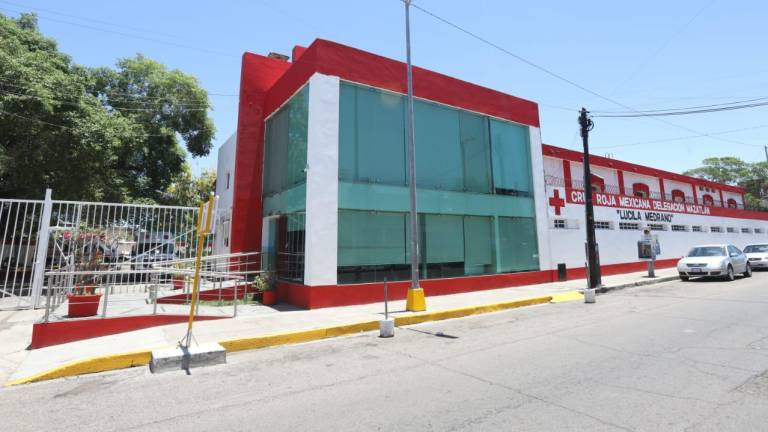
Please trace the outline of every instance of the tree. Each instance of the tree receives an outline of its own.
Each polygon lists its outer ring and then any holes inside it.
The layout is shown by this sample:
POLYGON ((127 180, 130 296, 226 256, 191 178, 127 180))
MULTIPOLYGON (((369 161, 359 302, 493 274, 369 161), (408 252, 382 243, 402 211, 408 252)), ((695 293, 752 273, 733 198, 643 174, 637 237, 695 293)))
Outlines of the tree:
POLYGON ((746 206, 749 208, 766 209, 766 197, 768 197, 768 162, 747 163, 735 157, 713 157, 704 159, 703 166, 686 171, 684 174, 726 184, 737 185, 745 189, 746 206))
POLYGON ((210 151, 214 128, 206 113, 210 107, 206 93, 193 78, 177 70, 169 70, 162 65, 141 55, 118 61, 116 69, 102 68, 91 69, 74 64, 69 57, 59 52, 55 42, 39 33, 35 15, 25 14, 16 20, 0 15, 0 161, 0 196, 39 198, 45 187, 53 187, 56 198, 67 199, 158 202, 164 199, 170 186, 188 170, 185 151, 178 142, 181 138, 192 156, 202 156, 210 151))
POLYGON ((185 169, 183 173, 168 189, 163 203, 168 204, 187 206, 198 206, 200 202, 207 201, 211 192, 215 192, 216 182, 216 170, 204 170, 198 177, 194 177, 189 169, 185 169))
POLYGON ((704 159, 703 166, 686 171, 684 174, 709 180, 720 183, 731 184, 737 184, 741 178, 743 171, 747 168, 748 164, 741 160, 735 157, 713 157, 704 159))
POLYGON ((108 110, 118 112, 141 126, 147 136, 136 145, 123 148, 116 169, 131 182, 131 195, 160 199, 163 192, 177 179, 165 174, 170 172, 181 176, 185 167, 185 154, 178 141, 177 134, 185 141, 187 150, 194 156, 203 156, 208 154, 211 148, 214 129, 212 122, 207 115, 209 104, 206 92, 200 88, 195 79, 177 70, 169 71, 163 65, 138 54, 135 58, 119 60, 116 70, 100 68, 93 71, 94 83, 90 91, 101 99, 108 110))

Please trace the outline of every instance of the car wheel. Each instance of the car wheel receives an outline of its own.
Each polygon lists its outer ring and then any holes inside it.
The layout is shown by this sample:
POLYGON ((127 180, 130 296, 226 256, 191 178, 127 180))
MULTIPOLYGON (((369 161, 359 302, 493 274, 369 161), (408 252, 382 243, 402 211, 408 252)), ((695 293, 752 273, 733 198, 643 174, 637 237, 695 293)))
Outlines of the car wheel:
POLYGON ((726 280, 729 281, 733 281, 735 280, 735 276, 733 268, 730 264, 727 269, 726 280))
POLYGON ((679 276, 681 281, 685 282, 689 281, 689 276, 685 276, 681 275, 679 276))
POLYGON ((748 277, 747 278, 752 276, 752 269, 750 264, 748 263, 747 262, 746 268, 744 274, 743 272, 744 277, 748 277))

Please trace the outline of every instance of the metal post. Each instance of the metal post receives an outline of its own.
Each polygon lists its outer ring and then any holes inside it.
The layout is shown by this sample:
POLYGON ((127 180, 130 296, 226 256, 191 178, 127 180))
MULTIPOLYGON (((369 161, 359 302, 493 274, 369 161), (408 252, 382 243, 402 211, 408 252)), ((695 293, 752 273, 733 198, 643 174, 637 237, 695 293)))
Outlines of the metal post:
POLYGON ((426 309, 423 290, 419 286, 419 257, 418 238, 419 240, 416 186, 416 163, 414 123, 413 88, 411 58, 410 29, 410 22, 409 11, 411 0, 404 0, 405 8, 406 48, 407 106, 406 124, 407 150, 409 177, 410 207, 411 258, 411 284, 407 296, 406 309, 410 311, 422 311, 426 309))
POLYGON ((385 315, 385 319, 389 320, 388 315, 388 282, 386 277, 384 280, 384 297, 385 315))
POLYGON ((589 282, 588 289, 595 289, 601 285, 601 275, 595 231, 593 201, 588 136, 594 125, 592 121, 589 117, 586 109, 582 107, 579 118, 579 123, 581 127, 581 134, 583 141, 583 152, 584 184, 585 204, 587 239, 587 256, 588 262, 589 282))
POLYGON ((52 209, 52 189, 46 189, 42 214, 40 218, 37 242, 37 251, 33 271, 32 294, 32 305, 35 309, 39 302, 43 286, 46 260, 48 250, 50 221, 52 209))
POLYGON ((234 295, 233 318, 237 316, 238 296, 238 289, 239 281, 236 280, 234 286, 234 295))
POLYGON ((48 323, 49 319, 52 305, 51 295, 51 290, 54 289, 54 284, 51 279, 55 276, 49 276, 49 280, 46 298, 46 309, 44 318, 44 322, 48 323))
MULTIPOLYGON (((107 314, 107 308, 109 296, 110 287, 112 278, 112 274, 107 277, 107 284, 105 288, 104 297, 102 316, 102 318, 106 318, 107 314)), ((95 289, 94 292, 95 294, 95 289)))

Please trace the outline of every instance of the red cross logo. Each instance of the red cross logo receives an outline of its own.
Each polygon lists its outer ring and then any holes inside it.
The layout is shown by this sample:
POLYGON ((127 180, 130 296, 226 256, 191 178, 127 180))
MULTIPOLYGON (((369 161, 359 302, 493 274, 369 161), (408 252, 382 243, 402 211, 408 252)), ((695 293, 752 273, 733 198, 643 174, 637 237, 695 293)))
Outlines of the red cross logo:
POLYGON ((559 189, 555 189, 554 192, 554 196, 549 198, 549 205, 555 208, 555 214, 560 216, 561 212, 561 208, 565 206, 565 199, 561 198, 559 193, 559 189))

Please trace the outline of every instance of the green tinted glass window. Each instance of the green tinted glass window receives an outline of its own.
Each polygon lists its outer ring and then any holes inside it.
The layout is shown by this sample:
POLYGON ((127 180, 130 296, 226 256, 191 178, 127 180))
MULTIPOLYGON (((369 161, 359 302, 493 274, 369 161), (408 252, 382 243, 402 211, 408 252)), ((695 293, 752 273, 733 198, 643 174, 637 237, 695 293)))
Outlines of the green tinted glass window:
POLYGON ((493 222, 492 217, 464 216, 465 270, 465 274, 469 275, 478 274, 487 274, 495 272, 493 222))
POLYGON ((464 190, 472 192, 485 193, 490 193, 490 148, 488 118, 476 114, 460 111, 460 136, 463 155, 464 183, 464 190))
POLYGON ((439 263, 460 262, 464 262, 464 241, 463 220, 462 216, 428 214, 423 216, 423 233, 422 237, 426 240, 422 248, 423 255, 422 260, 427 263, 439 263))
POLYGON ((286 173, 286 186, 290 187, 306 181, 307 149, 308 113, 308 106, 309 86, 306 86, 291 99, 288 105, 289 111, 288 126, 287 168, 286 173))
POLYGON ((416 150, 416 165, 417 184, 420 188, 464 191, 464 179, 463 156, 459 134, 459 114, 457 110, 431 103, 420 101, 416 101, 414 105, 414 123, 416 150))
POLYGON ((499 252, 500 272, 508 272, 538 270, 538 248, 537 244, 535 219, 528 218, 498 217, 499 233, 499 252))
POLYGON ((376 212, 339 210, 338 247, 338 266, 364 266, 390 264, 406 264, 406 235, 405 214, 400 213, 376 212))
POLYGON ((528 128, 526 127, 491 119, 490 126, 492 157, 493 182, 496 193, 523 196, 532 196, 531 166, 529 144, 528 128))
POLYGON ((264 195, 271 195, 307 181, 305 170, 307 159, 307 132, 308 110, 308 86, 305 86, 282 107, 266 121, 264 165, 264 195))
POLYGON ((288 132, 288 109, 282 109, 276 113, 266 122, 264 168, 264 195, 271 195, 283 189, 284 183, 282 177, 286 171, 287 162, 288 132))
POLYGON ((404 101, 401 96, 373 89, 341 83, 340 104, 339 177, 341 181, 388 184, 389 185, 405 185, 406 170, 405 151, 404 101))

